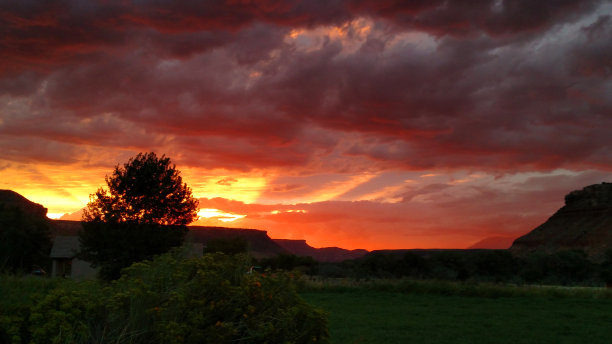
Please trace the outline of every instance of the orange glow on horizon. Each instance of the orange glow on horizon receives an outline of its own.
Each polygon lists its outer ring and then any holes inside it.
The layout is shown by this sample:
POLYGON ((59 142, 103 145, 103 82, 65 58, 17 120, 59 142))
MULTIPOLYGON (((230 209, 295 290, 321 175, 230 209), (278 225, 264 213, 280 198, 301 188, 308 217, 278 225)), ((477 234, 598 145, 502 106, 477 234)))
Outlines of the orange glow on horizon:
POLYGON ((208 219, 213 218, 223 222, 232 222, 239 219, 246 217, 246 215, 235 214, 224 212, 218 209, 207 208, 203 209, 200 209, 197 214, 199 217, 208 219))
POLYGON ((193 196, 197 198, 211 198, 220 197, 247 203, 253 203, 259 198, 270 177, 265 176, 261 173, 253 172, 249 174, 244 173, 238 174, 223 170, 203 171, 199 169, 176 167, 181 170, 181 174, 185 183, 192 189, 193 196))
POLYGON ((48 209, 48 217, 55 218, 67 213, 72 213, 81 209, 89 202, 89 195, 94 193, 104 182, 105 170, 98 168, 82 168, 76 169, 71 165, 61 165, 39 164, 32 166, 19 166, 12 165, 2 171, 2 182, 0 182, 0 189, 10 189, 20 194, 33 202, 41 204, 48 209))
MULTIPOLYGON (((486 185, 493 180, 491 176, 475 173, 441 174, 434 171, 397 176, 392 183, 380 184, 381 173, 349 174, 295 175, 279 179, 280 171, 258 171, 235 173, 231 171, 183 168, 178 164, 183 180, 192 190, 195 198, 201 198, 199 217, 192 225, 236 227, 265 230, 271 238, 306 240, 312 247, 327 247, 334 246, 350 249, 449 248, 464 248, 484 238, 486 229, 497 228, 505 222, 497 220, 479 219, 484 214, 468 205, 464 210, 439 205, 440 200, 447 202, 456 199, 463 205, 463 199, 479 199, 478 189, 470 185, 486 185), (433 188, 422 193, 417 190, 429 185, 446 185, 441 189, 433 188), (436 226, 449 229, 440 232, 436 226), (295 184, 296 188, 282 188, 295 184), (461 224, 462 218, 471 219, 461 224)), ((39 164, 34 166, 9 166, 3 170, 0 188, 16 191, 28 199, 48 208, 48 217, 56 219, 71 213, 65 219, 80 220, 80 210, 89 202, 89 195, 105 185, 104 176, 112 172, 112 167, 76 168, 72 165, 39 164)), ((541 219, 533 216, 510 221, 525 232, 536 226, 541 219)), ((530 176, 519 175, 514 178, 520 181, 530 176)), ((504 185, 511 179, 496 181, 504 185)), ((501 230, 491 236, 505 233, 501 230)))

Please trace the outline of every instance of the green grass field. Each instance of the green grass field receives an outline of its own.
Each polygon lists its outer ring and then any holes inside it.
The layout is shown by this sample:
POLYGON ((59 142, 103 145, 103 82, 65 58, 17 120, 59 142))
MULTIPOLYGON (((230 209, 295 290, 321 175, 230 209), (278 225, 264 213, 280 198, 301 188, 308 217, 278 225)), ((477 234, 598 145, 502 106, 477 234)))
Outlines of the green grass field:
POLYGON ((410 293, 368 290, 343 291, 323 291, 305 292, 301 294, 309 303, 328 311, 331 343, 498 343, 590 343, 612 343, 612 299, 600 298, 549 297, 545 296, 487 297, 410 293))
MULTIPOLYGON (((600 288, 575 288, 458 283, 434 281, 400 281, 378 280, 363 282, 349 280, 309 282, 302 285, 300 294, 308 303, 328 312, 331 344, 360 343, 501 343, 582 343, 595 344, 612 342, 612 290, 600 288)), ((0 318, 16 314, 3 312, 8 309, 18 309, 32 303, 32 295, 45 293, 61 284, 73 282, 69 280, 0 276, 0 318)))

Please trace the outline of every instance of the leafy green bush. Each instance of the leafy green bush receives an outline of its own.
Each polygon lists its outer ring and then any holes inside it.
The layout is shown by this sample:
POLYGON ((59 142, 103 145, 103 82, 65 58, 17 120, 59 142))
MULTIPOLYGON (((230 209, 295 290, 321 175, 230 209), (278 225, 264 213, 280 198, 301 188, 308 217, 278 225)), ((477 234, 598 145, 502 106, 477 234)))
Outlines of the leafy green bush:
POLYGON ((29 336, 27 328, 25 327, 29 312, 28 307, 17 307, 19 308, 14 308, 9 312, 0 309, 0 343, 12 343, 14 344, 27 343, 29 336))
POLYGON ((0 275, 0 343, 8 343, 17 344, 30 343, 29 320, 31 309, 41 297, 57 287, 61 284, 67 281, 60 279, 52 279, 28 276, 0 275))
POLYGON ((91 281, 71 284, 65 283, 50 292, 45 296, 32 308, 29 318, 29 327, 32 344, 89 343, 96 343, 104 335, 106 311, 104 302, 105 298, 104 291, 98 283, 91 281))
POLYGON ((306 304, 297 294, 294 284, 295 277, 286 273, 249 273, 250 259, 245 255, 229 256, 221 253, 209 254, 199 258, 186 258, 179 249, 160 256, 150 261, 139 262, 124 270, 120 279, 106 285, 96 281, 77 282, 63 281, 52 288, 40 289, 39 296, 20 297, 6 283, 0 283, 1 291, 7 291, 9 302, 0 302, 0 342, 17 344, 104 343, 260 343, 326 343, 328 339, 327 320, 324 313, 306 304))
POLYGON ((151 261, 138 263, 125 270, 123 276, 113 284, 114 292, 108 303, 114 318, 110 323, 123 322, 127 332, 140 336, 143 342, 184 343, 301 343, 326 342, 328 337, 325 314, 309 306, 297 295, 290 276, 286 274, 265 275, 261 274, 248 274, 250 263, 246 256, 238 255, 233 257, 220 253, 208 254, 200 258, 188 259, 178 258, 175 253, 161 256, 151 261), (139 328, 147 331, 138 334, 139 328))

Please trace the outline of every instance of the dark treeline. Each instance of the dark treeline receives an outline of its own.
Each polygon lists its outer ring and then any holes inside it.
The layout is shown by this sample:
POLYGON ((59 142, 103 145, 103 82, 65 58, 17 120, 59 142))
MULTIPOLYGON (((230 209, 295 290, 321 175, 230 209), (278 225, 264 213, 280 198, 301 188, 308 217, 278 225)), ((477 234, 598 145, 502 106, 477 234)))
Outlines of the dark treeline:
POLYGON ((375 251, 361 258, 337 263, 319 263, 308 257, 299 257, 288 255, 282 255, 275 258, 259 261, 263 268, 281 269, 286 270, 296 269, 306 274, 332 278, 346 277, 359 279, 380 278, 404 278, 505 283, 524 284, 575 285, 596 286, 612 282, 612 251, 608 252, 607 256, 603 263, 596 263, 590 260, 583 250, 569 250, 548 254, 541 252, 533 252, 519 257, 506 250, 407 250, 405 251, 375 251))

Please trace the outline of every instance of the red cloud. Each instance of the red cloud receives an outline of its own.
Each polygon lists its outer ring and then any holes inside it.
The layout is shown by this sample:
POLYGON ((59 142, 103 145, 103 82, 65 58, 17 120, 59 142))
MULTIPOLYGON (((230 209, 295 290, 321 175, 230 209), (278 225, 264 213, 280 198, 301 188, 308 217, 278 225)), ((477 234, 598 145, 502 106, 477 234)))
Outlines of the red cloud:
POLYGON ((465 184, 431 184, 419 187, 409 187, 398 193, 404 197, 401 203, 383 203, 375 201, 331 201, 290 205, 278 204, 272 205, 250 204, 218 198, 200 200, 200 206, 247 216, 231 225, 264 229, 274 238, 304 239, 316 246, 334 246, 371 249, 394 248, 464 248, 484 238, 497 236, 504 237, 517 237, 533 229, 563 205, 563 196, 573 189, 605 180, 606 174, 586 172, 581 174, 551 175, 536 176, 512 183, 512 178, 499 183, 485 183, 469 182, 465 184), (513 187, 506 190, 509 182, 513 187))
MULTIPOLYGON (((481 171, 503 175, 523 171, 597 169, 601 173, 612 170, 612 156, 609 149, 612 103, 609 81, 612 26, 610 6, 604 2, 570 0, 558 2, 509 1, 444 2, 440 1, 154 1, 138 6, 125 2, 3 2, 0 6, 3 34, 0 38, 0 164, 70 163, 76 167, 103 164, 112 166, 136 152, 153 150, 172 156, 180 167, 236 171, 255 171, 270 181, 261 201, 284 203, 283 197, 305 200, 328 182, 344 182, 342 175, 376 175, 386 171, 481 171), (324 174, 326 181, 314 180, 324 174)), ((453 196, 454 185, 431 185, 426 188, 405 188, 394 197, 404 203, 350 202, 367 192, 351 190, 330 203, 299 204, 300 208, 231 204, 218 205, 224 211, 249 209, 248 220, 275 233, 306 234, 323 243, 327 238, 377 247, 392 243, 393 233, 400 233, 402 245, 433 245, 445 234, 446 246, 476 241, 475 234, 514 234, 541 219, 541 212, 515 221, 505 196, 492 192, 500 213, 489 217, 479 215, 466 222, 455 220, 464 214, 480 214, 478 198, 417 206, 413 201, 432 196, 453 196)), ((471 191, 490 197, 487 187, 471 191)), ((378 185, 372 181, 367 191, 373 195, 378 185)))

